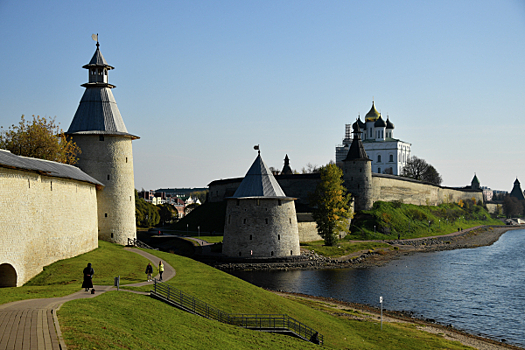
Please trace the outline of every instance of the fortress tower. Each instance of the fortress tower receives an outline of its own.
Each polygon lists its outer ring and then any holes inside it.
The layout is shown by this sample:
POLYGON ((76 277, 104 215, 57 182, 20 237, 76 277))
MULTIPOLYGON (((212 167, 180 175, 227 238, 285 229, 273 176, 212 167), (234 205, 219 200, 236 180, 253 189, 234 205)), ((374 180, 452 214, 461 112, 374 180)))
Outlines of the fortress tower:
POLYGON ((343 161, 343 177, 345 181, 345 186, 352 195, 354 199, 355 207, 355 211, 371 209, 373 204, 372 195, 372 174, 371 159, 369 159, 367 155, 360 137, 361 131, 358 123, 357 122, 353 124, 353 139, 346 157, 343 161))
POLYGON ((66 134, 72 137, 74 142, 80 147, 82 152, 79 156, 78 166, 85 172, 105 185, 104 190, 97 192, 98 222, 98 235, 100 239, 124 245, 128 244, 128 238, 136 238, 136 232, 134 182, 132 140, 140 138, 128 133, 111 90, 116 87, 108 82, 108 73, 113 67, 107 64, 99 49, 99 44, 97 40, 96 50, 90 62, 82 67, 88 70, 89 81, 81 86, 86 88, 72 122, 66 134))
POLYGON ((223 254, 230 257, 287 257, 300 255, 298 227, 295 206, 294 202, 295 198, 287 197, 259 154, 232 197, 227 198, 227 204, 223 246, 223 254))

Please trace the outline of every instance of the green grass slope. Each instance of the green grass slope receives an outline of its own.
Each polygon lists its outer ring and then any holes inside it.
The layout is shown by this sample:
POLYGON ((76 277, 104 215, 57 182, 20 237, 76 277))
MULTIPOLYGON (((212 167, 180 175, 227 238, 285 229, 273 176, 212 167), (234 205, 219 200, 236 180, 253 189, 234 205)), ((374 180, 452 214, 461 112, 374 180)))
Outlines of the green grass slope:
POLYGON ((352 222, 350 239, 379 240, 397 239, 398 234, 404 239, 442 235, 456 232, 459 228, 464 229, 481 225, 501 225, 501 221, 492 218, 485 208, 469 199, 463 203, 445 203, 438 206, 420 206, 398 202, 375 202, 372 209, 358 213, 352 222))

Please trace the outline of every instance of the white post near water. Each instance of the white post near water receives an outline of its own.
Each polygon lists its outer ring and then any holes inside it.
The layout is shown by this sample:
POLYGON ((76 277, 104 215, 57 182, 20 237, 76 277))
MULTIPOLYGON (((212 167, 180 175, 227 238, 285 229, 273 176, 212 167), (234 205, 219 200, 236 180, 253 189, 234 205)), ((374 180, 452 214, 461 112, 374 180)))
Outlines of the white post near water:
POLYGON ((382 309, 383 311, 382 305, 383 301, 383 297, 381 296, 380 296, 381 312, 381 329, 382 331, 383 319, 383 313, 382 309))

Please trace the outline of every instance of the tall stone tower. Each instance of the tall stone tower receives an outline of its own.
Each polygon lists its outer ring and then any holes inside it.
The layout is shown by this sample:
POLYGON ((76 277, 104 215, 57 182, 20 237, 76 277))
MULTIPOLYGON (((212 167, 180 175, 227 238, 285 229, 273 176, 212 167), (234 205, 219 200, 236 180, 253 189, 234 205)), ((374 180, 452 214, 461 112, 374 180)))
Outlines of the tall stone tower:
POLYGON ((345 186, 354 198, 355 210, 370 210, 373 204, 372 194, 372 176, 371 159, 369 159, 367 155, 360 137, 361 131, 358 123, 357 122, 353 124, 353 140, 346 157, 343 161, 343 177, 345 181, 345 186))
POLYGON ((255 257, 287 257, 300 255, 299 237, 296 211, 294 202, 295 198, 287 197, 259 154, 233 196, 227 199, 226 219, 224 229, 223 252, 226 256, 246 258, 255 257))
POLYGON ((108 82, 108 72, 115 67, 108 65, 99 49, 99 44, 97 40, 96 50, 90 62, 82 67, 88 70, 89 81, 81 86, 86 88, 72 122, 66 134, 72 137, 74 142, 81 148, 78 165, 82 170, 105 185, 104 190, 97 192, 99 239, 124 245, 128 244, 128 238, 136 238, 136 232, 133 158, 132 149, 132 140, 140 138, 128 133, 111 90, 116 87, 108 82))

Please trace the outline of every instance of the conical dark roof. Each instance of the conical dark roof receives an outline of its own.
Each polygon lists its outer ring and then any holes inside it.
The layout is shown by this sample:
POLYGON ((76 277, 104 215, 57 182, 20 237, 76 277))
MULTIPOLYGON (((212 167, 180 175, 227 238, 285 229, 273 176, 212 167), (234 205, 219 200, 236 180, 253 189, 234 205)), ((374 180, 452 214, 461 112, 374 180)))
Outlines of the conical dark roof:
POLYGON ((271 172, 264 162, 259 154, 250 168, 232 198, 255 197, 286 197, 284 192, 271 172))
MULTIPOLYGON (((70 126, 66 134, 103 134, 128 136, 134 139, 139 137, 128 133, 114 97, 111 90, 114 86, 105 82, 91 82, 81 85, 86 88, 70 126)), ((95 67, 104 67, 107 69, 114 69, 108 65, 101 53, 97 42, 97 48, 89 64, 82 67, 91 70, 95 67)))
POLYGON ((293 172, 290 166, 289 161, 288 155, 286 154, 284 161, 284 166, 281 172, 281 174, 286 175, 292 175, 293 173, 293 172))
POLYGON ((367 155, 360 137, 361 131, 358 124, 354 123, 353 127, 353 131, 354 135, 353 140, 348 152, 347 157, 343 161, 360 160, 370 160, 367 155))
POLYGON ((511 197, 514 197, 518 199, 519 200, 525 200, 525 197, 521 188, 520 183, 517 178, 514 183, 514 186, 510 194, 511 197))

